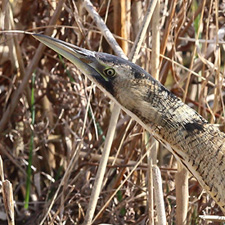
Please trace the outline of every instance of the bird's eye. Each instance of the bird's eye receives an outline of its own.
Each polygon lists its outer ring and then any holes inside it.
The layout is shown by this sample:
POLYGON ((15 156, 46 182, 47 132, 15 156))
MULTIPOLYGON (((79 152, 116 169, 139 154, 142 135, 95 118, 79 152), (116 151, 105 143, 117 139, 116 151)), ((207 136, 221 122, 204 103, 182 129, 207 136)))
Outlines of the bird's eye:
POLYGON ((109 77, 113 77, 115 74, 115 70, 113 68, 109 68, 104 70, 104 74, 108 76, 109 77))

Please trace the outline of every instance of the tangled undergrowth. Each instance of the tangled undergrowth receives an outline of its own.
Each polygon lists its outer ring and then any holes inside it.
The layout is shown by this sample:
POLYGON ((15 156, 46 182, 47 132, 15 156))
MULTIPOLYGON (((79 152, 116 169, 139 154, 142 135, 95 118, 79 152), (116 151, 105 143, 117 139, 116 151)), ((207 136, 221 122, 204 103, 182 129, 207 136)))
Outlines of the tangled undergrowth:
MULTIPOLYGON (((16 224, 39 224, 45 215, 52 201, 53 205, 43 224, 83 224, 104 145, 112 109, 112 102, 70 63, 48 48, 43 48, 32 36, 23 34, 13 35, 0 34, 0 127, 1 131, 0 152, 4 166, 4 177, 12 183, 15 206, 16 224), (31 162, 31 171, 26 170, 31 162), (31 180, 29 189, 29 176, 31 180), (27 193, 30 197, 28 202, 27 193)), ((190 1, 161 1, 160 14, 160 32, 161 52, 166 58, 161 57, 159 79, 165 86, 182 99, 186 96, 185 102, 211 122, 216 124, 224 131, 224 21, 225 3, 221 1, 190 1), (195 36, 201 25, 199 37, 195 36), (191 76, 186 67, 193 72, 191 76), (196 37, 199 41, 195 42, 196 37)), ((14 1, 10 6, 6 0, 0 3, 2 10, 0 18, 4 30, 19 30, 35 32, 45 32, 54 37, 94 51, 113 52, 86 10, 82 5, 82 1, 26 1, 14 1)), ((149 147, 146 143, 146 133, 143 128, 121 111, 117 125, 101 193, 96 208, 96 213, 100 211, 119 185, 129 174, 132 169, 149 147)), ((148 161, 144 159, 98 217, 94 224, 106 223, 111 224, 145 224, 148 220, 147 185, 148 169, 148 161)), ((147 8, 148 1, 127 1, 125 20, 123 25, 117 23, 116 1, 111 2, 95 0, 91 1, 102 18, 106 18, 106 23, 110 30, 117 35, 117 39, 123 47, 126 42, 127 54, 130 52, 147 8), (124 41, 119 38, 118 29, 125 25, 128 34, 124 41)), ((175 224, 176 212, 175 175, 177 170, 177 161, 163 146, 159 145, 157 158, 162 177, 167 224, 175 224)), ((187 216, 187 224, 211 224, 206 220, 200 219, 199 214, 222 215, 220 209, 202 189, 194 177, 189 175, 189 204, 187 216)), ((139 54, 138 64, 151 73, 149 63, 151 56, 152 31, 149 27, 145 42, 139 54)), ((0 196, 0 224, 7 223, 3 200, 0 196)))

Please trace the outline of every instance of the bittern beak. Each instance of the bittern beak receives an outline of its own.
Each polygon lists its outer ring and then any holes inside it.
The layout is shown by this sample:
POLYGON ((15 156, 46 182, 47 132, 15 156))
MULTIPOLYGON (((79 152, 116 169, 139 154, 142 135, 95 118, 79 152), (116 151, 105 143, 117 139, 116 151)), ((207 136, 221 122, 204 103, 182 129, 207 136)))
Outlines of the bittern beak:
POLYGON ((52 49, 67 59, 71 62, 83 73, 92 81, 93 81, 95 84, 97 80, 97 85, 103 92, 105 88, 110 94, 113 94, 113 89, 110 81, 104 74, 105 66, 101 64, 98 60, 98 56, 102 54, 103 55, 105 54, 103 53, 98 53, 81 48, 63 41, 47 36, 40 34, 32 34, 33 37, 41 42, 45 45, 52 49))

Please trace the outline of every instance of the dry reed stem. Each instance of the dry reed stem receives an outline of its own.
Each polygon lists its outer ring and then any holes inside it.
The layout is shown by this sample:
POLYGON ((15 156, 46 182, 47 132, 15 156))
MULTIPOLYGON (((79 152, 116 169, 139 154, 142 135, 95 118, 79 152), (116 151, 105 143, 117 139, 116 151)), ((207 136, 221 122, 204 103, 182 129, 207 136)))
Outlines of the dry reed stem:
POLYGON ((112 143, 116 127, 116 126, 120 111, 120 108, 114 106, 114 108, 110 121, 106 138, 102 155, 98 169, 95 179, 95 182, 90 199, 90 202, 86 213, 84 225, 88 224, 86 225, 92 224, 92 218, 93 218, 97 203, 98 198, 101 191, 102 185, 103 180, 109 155, 110 153, 112 143))
POLYGON ((178 170, 175 176, 175 180, 176 196, 176 206, 177 204, 176 211, 176 224, 180 225, 185 224, 186 224, 187 218, 187 214, 189 198, 189 190, 188 192, 189 185, 188 181, 189 173, 185 167, 179 162, 178 161, 177 170, 178 170))
POLYGON ((122 0, 118 1, 119 0, 113 0, 113 4, 114 8, 113 12, 114 14, 114 33, 123 38, 118 40, 118 43, 121 47, 124 53, 127 54, 128 52, 128 43, 129 42, 125 41, 129 39, 128 28, 127 24, 129 20, 128 18, 127 5, 130 4, 130 1, 126 0, 122 0))
MULTIPOLYGON (((152 170, 153 166, 151 154, 149 151, 147 158, 148 158, 148 167, 147 180, 148 193, 147 197, 148 199, 148 211, 149 225, 154 225, 154 202, 153 181, 153 175, 152 170)), ((150 142, 153 143, 154 145, 154 142, 150 142)), ((156 145, 156 142, 155 143, 156 145)))
POLYGON ((153 165, 152 170, 153 175, 154 193, 157 211, 158 225, 166 225, 166 217, 165 210, 163 193, 162 188, 162 181, 161 174, 159 168, 155 165, 153 165))
POLYGON ((6 212, 7 216, 8 222, 9 225, 13 225, 15 224, 14 215, 14 209, 13 192, 12 185, 10 181, 6 180, 2 182, 2 187, 3 199, 6 212))
POLYGON ((200 218, 206 221, 209 221, 211 225, 214 221, 215 222, 224 223, 225 221, 225 216, 210 215, 199 215, 200 218))
POLYGON ((159 80, 159 68, 160 50, 160 12, 160 1, 158 0, 156 3, 155 8, 152 19, 152 55, 150 65, 151 63, 151 75, 157 80, 159 80))
POLYGON ((8 223, 8 225, 14 225, 15 223, 15 221, 14 216, 15 218, 14 211, 14 205, 13 194, 12 183, 11 185, 10 181, 4 179, 4 173, 2 157, 0 155, 0 178, 2 182, 2 192, 4 205, 7 217, 8 223))
MULTIPOLYGON (((217 48, 214 54, 215 54, 215 61, 214 66, 216 69, 215 82, 216 88, 215 86, 214 93, 215 99, 213 103, 212 113, 211 121, 209 122, 214 123, 215 121, 215 117, 213 116, 218 110, 218 105, 220 101, 219 102, 220 97, 219 92, 220 94, 221 83, 220 74, 221 56, 220 58, 221 52, 220 48, 217 48)), ((219 27, 218 26, 218 1, 215 1, 215 11, 216 29, 216 33, 218 34, 219 27)), ((216 37, 216 46, 218 46, 218 40, 219 42, 218 36, 217 34, 216 37)))
MULTIPOLYGON (((165 53, 166 48, 169 34, 171 30, 172 23, 175 11, 177 0, 173 0, 171 5, 170 8, 169 18, 167 20, 166 25, 165 32, 162 38, 160 52, 161 55, 164 55, 165 53)), ((161 61, 162 63, 163 58, 162 56, 161 61)))
MULTIPOLYGON (((160 1, 158 0, 155 5, 154 14, 153 12, 152 21, 152 52, 150 65, 151 71, 152 76, 157 80, 159 79, 159 71, 160 49, 160 1)), ((147 145, 147 141, 149 141, 150 145, 154 146, 154 147, 150 153, 149 152, 148 161, 149 167, 147 168, 151 171, 148 171, 149 176, 148 189, 150 192, 148 196, 149 208, 149 224, 154 224, 154 207, 153 192, 153 188, 157 188, 154 184, 153 180, 159 178, 155 177, 154 178, 155 174, 152 170, 153 170, 153 164, 156 168, 157 162, 157 155, 159 148, 159 143, 154 137, 150 137, 149 140, 145 139, 147 145)), ((162 208, 161 207, 156 205, 160 202, 155 200, 156 208, 156 213, 158 218, 158 222, 160 220, 159 218, 162 214, 163 213, 157 211, 162 208)), ((165 203, 164 202, 163 195, 157 197, 162 197, 161 201, 159 201, 165 203)), ((159 184, 162 179, 161 179, 157 181, 159 184)))

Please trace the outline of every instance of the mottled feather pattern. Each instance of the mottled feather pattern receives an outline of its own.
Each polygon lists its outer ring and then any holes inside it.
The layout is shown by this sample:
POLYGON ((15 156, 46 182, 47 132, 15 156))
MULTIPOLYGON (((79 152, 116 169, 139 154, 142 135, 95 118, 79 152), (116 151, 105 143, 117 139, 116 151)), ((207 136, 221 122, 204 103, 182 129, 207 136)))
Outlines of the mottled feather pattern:
POLYGON ((117 95, 115 96, 119 103, 136 115, 142 122, 150 127, 150 131, 154 130, 154 136, 167 146, 170 145, 170 149, 175 155, 188 169, 198 180, 202 186, 206 189, 225 212, 225 197, 224 193, 225 189, 225 163, 224 159, 225 151, 225 134, 221 132, 215 126, 210 124, 201 116, 195 111, 170 92, 158 82, 154 80, 146 78, 142 76, 138 76, 136 71, 135 78, 126 83, 126 87, 123 87, 123 91, 118 83, 115 85, 117 90, 117 95))

